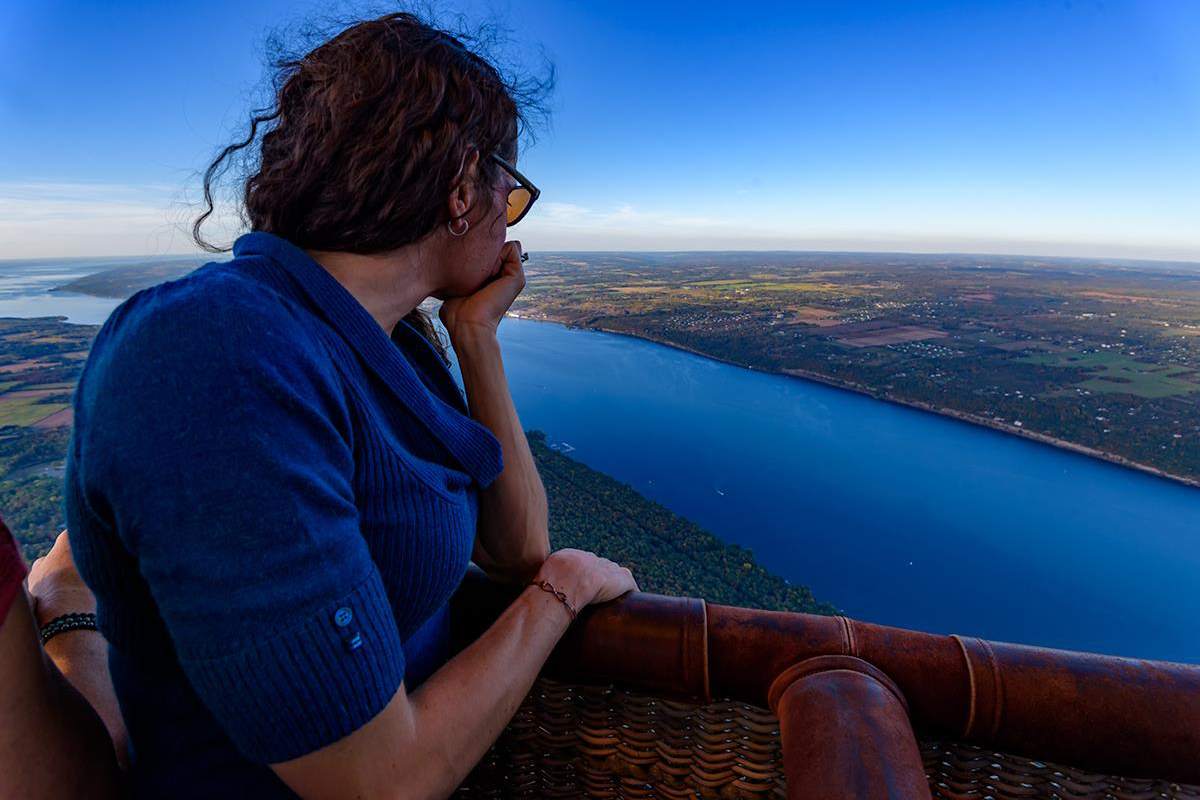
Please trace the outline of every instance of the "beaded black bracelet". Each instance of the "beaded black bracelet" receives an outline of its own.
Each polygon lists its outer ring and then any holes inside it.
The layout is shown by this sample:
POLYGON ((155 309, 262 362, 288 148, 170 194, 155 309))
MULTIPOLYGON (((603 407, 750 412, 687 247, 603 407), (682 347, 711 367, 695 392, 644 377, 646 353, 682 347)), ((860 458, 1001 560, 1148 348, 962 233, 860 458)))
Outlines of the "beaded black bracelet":
POLYGON ((554 587, 548 581, 542 580, 531 580, 526 585, 533 585, 538 587, 553 594, 561 600, 571 614, 574 621, 577 617, 577 613, 564 592, 554 587))
POLYGON ((47 641, 57 634, 73 630, 97 630, 95 613, 68 613, 54 618, 41 627, 40 632, 41 643, 45 645, 47 641))

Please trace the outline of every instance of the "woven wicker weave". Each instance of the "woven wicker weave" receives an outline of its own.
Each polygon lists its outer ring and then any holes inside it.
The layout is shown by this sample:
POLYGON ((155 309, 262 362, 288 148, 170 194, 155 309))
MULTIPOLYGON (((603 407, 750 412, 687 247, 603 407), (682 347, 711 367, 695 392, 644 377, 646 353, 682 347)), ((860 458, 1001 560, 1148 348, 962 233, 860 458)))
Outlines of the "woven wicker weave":
MULTIPOLYGON (((785 799, 785 786, 777 718, 771 711, 737 702, 717 702, 700 706, 666 700, 617 689, 558 682, 540 677, 504 732, 459 789, 455 798, 562 798, 696 800, 785 799)), ((1200 788, 1159 781, 1114 778, 954 743, 925 741, 920 746, 935 800, 1079 799, 1144 800, 1167 798, 1200 800, 1200 788)))

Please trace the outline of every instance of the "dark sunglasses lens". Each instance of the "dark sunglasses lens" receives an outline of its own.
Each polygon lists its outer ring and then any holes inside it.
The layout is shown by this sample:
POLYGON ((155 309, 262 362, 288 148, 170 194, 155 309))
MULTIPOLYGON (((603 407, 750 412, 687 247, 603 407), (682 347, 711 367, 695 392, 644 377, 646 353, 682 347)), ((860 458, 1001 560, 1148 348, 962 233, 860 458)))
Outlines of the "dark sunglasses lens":
POLYGON ((513 224, 520 219, 527 209, 531 201, 531 194, 525 187, 515 187, 510 192, 508 197, 507 216, 507 221, 509 225, 513 224))

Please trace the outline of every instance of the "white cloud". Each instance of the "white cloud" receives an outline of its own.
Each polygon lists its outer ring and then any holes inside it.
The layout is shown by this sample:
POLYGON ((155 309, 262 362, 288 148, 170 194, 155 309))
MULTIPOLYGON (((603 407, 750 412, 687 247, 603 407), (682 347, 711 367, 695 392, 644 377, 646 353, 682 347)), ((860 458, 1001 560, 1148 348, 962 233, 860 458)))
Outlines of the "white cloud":
MULTIPOLYGON (((128 184, 28 181, 24 182, 0 182, 0 258, 33 258, 57 256, 154 255, 197 252, 189 237, 190 220, 198 213, 198 206, 178 200, 176 187, 159 184, 128 184)), ((219 240, 231 230, 231 210, 222 206, 211 227, 213 237, 219 240)))
POLYGON ((567 224, 584 220, 591 213, 590 209, 570 203, 552 202, 545 202, 534 206, 529 219, 533 219, 534 215, 552 224, 558 223, 567 224))
POLYGON ((689 216, 666 210, 645 210, 628 203, 619 203, 606 210, 596 210, 572 203, 551 202, 535 206, 527 219, 527 228, 537 228, 588 231, 599 231, 644 232, 656 230, 689 230, 734 227, 730 222, 707 217, 689 216))

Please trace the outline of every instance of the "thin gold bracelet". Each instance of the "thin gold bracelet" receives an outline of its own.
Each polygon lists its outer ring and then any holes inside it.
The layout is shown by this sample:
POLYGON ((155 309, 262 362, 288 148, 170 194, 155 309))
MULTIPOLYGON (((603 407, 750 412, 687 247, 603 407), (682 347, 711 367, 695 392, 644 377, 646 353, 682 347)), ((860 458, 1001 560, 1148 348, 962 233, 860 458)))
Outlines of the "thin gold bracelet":
POLYGON ((538 587, 553 594, 561 600, 571 614, 573 622, 577 617, 577 612, 569 601, 565 593, 555 587, 547 581, 540 579, 528 581, 527 586, 533 585, 538 587))

